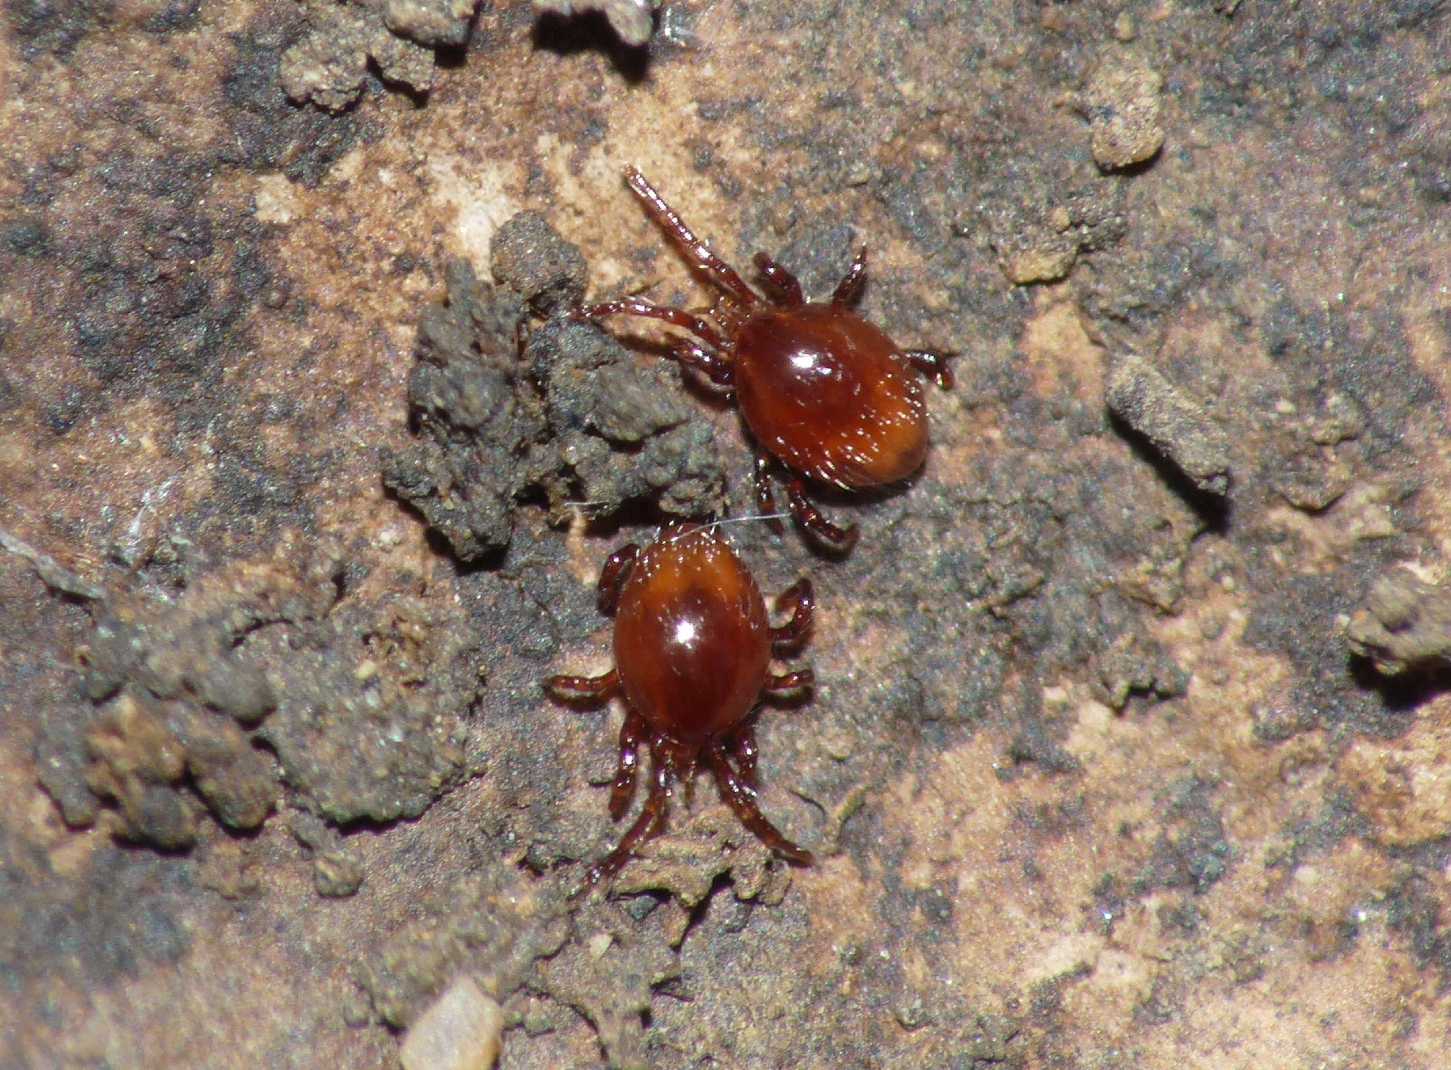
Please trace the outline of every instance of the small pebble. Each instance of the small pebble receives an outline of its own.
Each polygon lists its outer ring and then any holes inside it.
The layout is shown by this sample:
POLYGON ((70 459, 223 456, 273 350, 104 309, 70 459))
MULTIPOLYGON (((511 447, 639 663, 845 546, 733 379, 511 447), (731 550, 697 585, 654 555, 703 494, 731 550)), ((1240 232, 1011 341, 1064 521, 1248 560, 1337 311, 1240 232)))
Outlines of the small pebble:
POLYGON ((400 1060, 405 1070, 487 1070, 494 1065, 500 1049, 504 1020, 502 1009, 496 1001, 482 991, 472 977, 464 976, 454 982, 409 1028, 400 1048, 400 1060))

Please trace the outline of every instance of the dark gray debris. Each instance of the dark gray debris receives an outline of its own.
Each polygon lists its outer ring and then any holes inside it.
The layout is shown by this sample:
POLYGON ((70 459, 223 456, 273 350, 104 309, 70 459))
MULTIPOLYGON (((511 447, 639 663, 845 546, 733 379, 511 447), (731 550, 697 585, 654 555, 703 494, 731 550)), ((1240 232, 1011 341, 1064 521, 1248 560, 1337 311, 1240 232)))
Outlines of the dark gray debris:
POLYGON ((1079 256, 1109 247, 1121 241, 1128 231, 1124 188, 1096 175, 1089 177, 1061 165, 1053 166, 1042 161, 1023 161, 1017 166, 1021 173, 1019 183, 975 201, 976 210, 963 214, 954 224, 955 231, 965 236, 983 227, 1005 276, 1016 285, 1052 282, 1067 277, 1079 256), (1048 203, 1023 191, 1046 187, 1061 191, 1048 203))
POLYGON ((1174 662, 1160 643, 1140 633, 1128 632, 1118 637, 1096 659, 1097 679, 1092 683, 1097 696, 1115 710, 1122 711, 1133 694, 1142 694, 1157 700, 1178 697, 1187 691, 1190 680, 1189 674, 1174 662))
POLYGON ((297 842, 312 853, 314 886, 319 895, 330 898, 345 898, 356 893, 366 876, 362 861, 354 850, 348 847, 337 830, 316 815, 305 810, 295 810, 288 817, 288 826, 297 842))
POLYGON ((514 499, 527 482, 521 460, 544 427, 530 392, 518 383, 517 334, 524 313, 513 293, 481 285, 466 261, 454 260, 447 266, 447 299, 426 308, 419 320, 416 363, 409 377, 408 399, 413 422, 420 434, 416 444, 405 451, 383 455, 384 485, 419 512, 461 561, 471 562, 506 548, 511 536, 514 499))
POLYGON ((534 0, 535 9, 567 16, 593 10, 603 12, 613 29, 625 43, 634 46, 644 45, 649 39, 653 31, 653 10, 660 5, 660 0, 534 0))
MULTIPOLYGON (((710 424, 696 419, 668 362, 637 357, 595 326, 556 318, 535 330, 521 358, 517 340, 524 314, 522 301, 510 290, 481 283, 464 261, 449 264, 447 301, 428 307, 420 318, 417 364, 409 380, 409 402, 419 442, 408 450, 383 455, 384 484, 420 513, 462 562, 476 562, 508 548, 518 501, 536 489, 543 490, 554 523, 567 521, 579 507, 591 518, 613 514, 629 501, 649 499, 670 516, 704 516, 721 508, 724 482, 710 424)), ((579 299, 584 277, 568 265, 572 249, 542 223, 523 221, 497 251, 496 262, 507 265, 500 275, 550 307, 579 299)))
POLYGON ((606 334, 590 325, 561 320, 549 323, 533 335, 525 355, 543 391, 549 424, 556 434, 568 436, 582 431, 614 443, 632 445, 684 423, 690 413, 678 391, 670 365, 662 361, 647 362, 635 357, 606 334))
POLYGON ((525 357, 543 393, 548 422, 554 438, 549 451, 538 458, 537 479, 546 489, 555 517, 568 515, 570 501, 584 503, 591 516, 613 513, 629 500, 654 499, 664 513, 681 516, 703 516, 719 511, 724 499, 724 479, 711 425, 702 421, 689 421, 690 409, 679 387, 678 374, 667 362, 636 357, 595 326, 555 319, 536 332, 530 340, 525 357))
POLYGON ((308 549, 286 539, 269 558, 235 563, 196 580, 176 602, 159 602, 141 595, 112 598, 80 660, 85 668, 84 691, 96 709, 87 716, 48 716, 36 751, 42 786, 56 799, 68 824, 88 825, 102 815, 98 806, 84 804, 83 790, 112 807, 103 816, 115 836, 168 849, 183 849, 197 840, 200 802, 226 827, 242 831, 258 827, 272 810, 279 794, 278 775, 271 758, 254 747, 247 731, 276 707, 275 686, 248 641, 267 625, 310 620, 324 614, 338 597, 339 555, 326 544, 308 549))
POLYGON ((530 880, 513 866, 497 862, 458 877, 418 904, 413 920, 367 956, 360 967, 358 981, 368 995, 375 1017, 395 1028, 408 1027, 458 972, 468 970, 484 989, 502 1000, 529 979, 535 958, 556 954, 570 936, 564 898, 550 882, 530 880))
MULTIPOLYGON (((397 35, 377 11, 361 7, 331 6, 315 16, 312 31, 282 55, 279 67, 279 81, 289 98, 300 103, 309 102, 328 111, 342 111, 359 97, 367 77, 367 64, 371 58, 384 80, 406 86, 416 92, 427 92, 432 86, 435 58, 433 50, 422 43, 397 35)), ((460 23, 466 38, 468 21, 460 23)), ((390 5, 387 14, 392 16, 394 6, 390 5)))
POLYGON ((545 315, 577 305, 584 295, 588 277, 587 262, 577 246, 563 239, 538 212, 525 211, 516 214, 503 224, 494 235, 491 247, 491 265, 495 281, 509 287, 521 295, 538 314, 545 315))
POLYGON ((331 822, 342 825, 362 819, 380 822, 421 815, 434 800, 478 768, 479 761, 466 711, 476 702, 480 685, 478 640, 459 618, 409 597, 396 596, 375 604, 345 603, 295 635, 282 674, 281 703, 259 732, 275 751, 287 783, 297 790, 299 803, 331 822))
MULTIPOLYGON (((336 546, 304 544, 300 538, 283 540, 271 555, 214 569, 191 583, 175 603, 117 595, 82 654, 87 695, 97 706, 89 718, 50 716, 37 755, 42 783, 62 806, 67 822, 84 825, 102 816, 116 836, 169 849, 188 848, 200 835, 201 803, 227 829, 248 830, 260 826, 278 802, 283 779, 293 788, 296 805, 336 823, 415 816, 481 764, 466 716, 480 688, 478 640, 460 618, 402 595, 377 602, 340 601, 341 555, 336 546), (111 808, 86 807, 78 796, 82 786, 111 808)), ((353 882, 347 858, 337 855, 319 881, 335 894, 353 882)))
POLYGON ((467 43, 470 30, 470 23, 476 4, 475 0, 388 0, 383 9, 383 20, 389 30, 420 45, 432 48, 443 46, 454 47, 467 43))
POLYGON ((1347 628, 1347 638, 1353 653, 1372 661, 1379 672, 1385 675, 1398 675, 1412 670, 1446 666, 1451 660, 1451 589, 1427 583, 1406 568, 1396 568, 1378 578, 1371 587, 1364 607, 1354 614, 1347 628))
POLYGON ((1230 444, 1226 433, 1213 422, 1201 406, 1185 396, 1159 372, 1140 357, 1130 355, 1120 359, 1113 368, 1108 385, 1106 401, 1111 411, 1178 467, 1199 490, 1218 496, 1227 495, 1230 487, 1230 444))

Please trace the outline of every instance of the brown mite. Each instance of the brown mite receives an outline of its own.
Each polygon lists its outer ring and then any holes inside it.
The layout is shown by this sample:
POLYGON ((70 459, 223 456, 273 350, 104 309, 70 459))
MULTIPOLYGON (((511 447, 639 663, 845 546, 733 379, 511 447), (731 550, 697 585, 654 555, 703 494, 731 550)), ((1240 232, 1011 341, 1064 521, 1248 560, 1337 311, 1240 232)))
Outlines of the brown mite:
POLYGON ((641 813, 614 850, 588 871, 590 886, 619 871, 639 844, 662 830, 675 781, 689 782, 701 760, 711 770, 721 796, 744 825, 769 847, 795 863, 810 864, 813 856, 784 837, 759 811, 756 784, 757 751, 753 715, 762 697, 786 698, 806 692, 814 682, 809 667, 778 675, 770 672, 770 658, 798 653, 810 630, 814 601, 811 583, 802 578, 776 599, 776 611, 791 613, 784 625, 771 626, 757 583, 731 548, 712 528, 676 522, 642 551, 631 543, 610 556, 598 584, 600 611, 614 617, 615 668, 599 677, 554 676, 543 683, 550 695, 567 702, 597 704, 622 695, 627 711, 619 739, 619 759, 608 810, 616 821, 624 814, 633 794, 642 743, 652 756, 648 796, 641 813))
POLYGON ((622 313, 666 321, 695 337, 676 341, 670 356, 707 376, 715 385, 732 390, 756 449, 755 481, 758 507, 767 516, 775 511, 769 478, 772 458, 783 467, 791 514, 805 530, 828 547, 844 553, 856 542, 857 528, 833 525, 807 497, 804 478, 848 490, 876 487, 900 481, 921 468, 928 446, 927 413, 917 373, 931 374, 944 389, 952 385, 944 355, 922 350, 901 350, 882 330, 851 310, 867 274, 864 245, 828 302, 806 302, 797 278, 762 251, 753 258, 770 295, 762 299, 732 268, 703 244, 635 166, 626 168, 625 179, 652 218, 681 246, 689 261, 721 291, 706 316, 630 297, 578 309, 576 317, 594 319, 622 313))

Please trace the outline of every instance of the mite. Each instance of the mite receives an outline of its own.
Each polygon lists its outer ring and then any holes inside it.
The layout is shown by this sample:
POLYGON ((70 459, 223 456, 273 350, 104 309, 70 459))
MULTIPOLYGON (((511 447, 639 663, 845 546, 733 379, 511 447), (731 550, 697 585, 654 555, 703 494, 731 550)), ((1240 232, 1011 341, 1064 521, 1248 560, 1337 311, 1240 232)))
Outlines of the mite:
POLYGON ((794 863, 811 864, 812 855, 788 840, 763 816, 758 807, 754 713, 762 697, 789 698, 811 689, 813 674, 808 667, 778 675, 770 671, 771 658, 795 655, 804 644, 811 626, 815 598, 809 580, 799 580, 776 599, 776 611, 790 616, 781 626, 771 626, 758 585, 726 541, 711 528, 677 522, 643 550, 631 543, 609 557, 598 585, 600 612, 614 616, 614 669, 598 677, 556 676, 543 681, 545 689, 560 701, 597 705, 621 695, 627 710, 619 739, 618 765, 609 802, 610 816, 619 821, 633 797, 642 746, 651 756, 649 788, 642 812, 612 852, 589 869, 589 886, 618 873, 639 844, 664 829, 668 803, 677 781, 689 782, 702 762, 712 773, 721 796, 744 825, 766 845, 794 863))
POLYGON ((828 302, 807 302, 797 278, 762 251, 753 257, 769 296, 758 296, 730 265, 710 251, 639 171, 631 165, 624 177, 651 217, 677 242, 689 260, 718 290, 717 300, 705 316, 632 297, 579 308, 574 315, 585 320, 625 314, 662 320, 694 336, 676 341, 670 356, 733 393, 756 450, 755 479, 757 503, 763 515, 775 512, 770 480, 773 461, 783 469, 791 516, 826 548, 848 552, 857 538, 857 526, 840 527, 830 522, 807 496, 806 479, 848 490, 885 486, 910 476, 923 465, 928 445, 927 413, 918 373, 931 375, 944 389, 952 386, 945 356, 924 350, 902 350, 881 329, 851 310, 866 278, 866 250, 863 246, 828 302))

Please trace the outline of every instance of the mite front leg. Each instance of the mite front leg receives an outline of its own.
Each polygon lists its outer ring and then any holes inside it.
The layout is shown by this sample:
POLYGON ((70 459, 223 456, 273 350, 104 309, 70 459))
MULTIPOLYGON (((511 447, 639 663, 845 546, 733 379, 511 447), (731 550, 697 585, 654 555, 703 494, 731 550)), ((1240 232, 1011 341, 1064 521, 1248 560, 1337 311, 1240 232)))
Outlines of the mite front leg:
POLYGON ((780 265, 764 252, 756 252, 753 262, 775 296, 777 304, 791 308, 800 307, 806 303, 799 281, 792 273, 780 265))
POLYGON ((734 269, 726 262, 715 254, 696 236, 675 211, 637 168, 632 165, 625 169, 625 178, 630 188, 643 203, 647 211, 666 232, 675 239, 697 268, 706 273, 721 288, 746 307, 754 306, 759 299, 734 269))
POLYGON ((709 351, 698 343, 688 340, 679 340, 672 348, 670 356, 679 363, 703 374, 716 386, 729 389, 734 386, 734 369, 731 363, 718 353, 709 351))
POLYGON ((864 244, 859 250, 847 273, 838 284, 831 299, 833 305, 840 307, 852 305, 857 299, 866 276, 867 249, 864 244))
POLYGON ((707 758, 721 795, 743 825, 768 847, 794 863, 808 865, 815 861, 811 853, 790 841, 760 813, 757 793, 731 766, 723 743, 717 740, 708 747, 707 758))
POLYGON ((630 709, 627 713, 620 732, 618 763, 609 801, 609 812, 612 819, 617 821, 624 815, 634 791, 638 767, 638 751, 646 731, 646 724, 639 714, 630 709))
POLYGON ((727 342, 709 321, 685 310, 658 305, 643 299, 631 297, 578 308, 571 313, 572 318, 583 320, 594 320, 613 315, 623 314, 660 320, 689 331, 706 344, 718 350, 729 348, 727 342))
POLYGON ((617 607, 621 589, 632 571, 640 551, 637 544, 627 544, 610 556, 603 568, 598 583, 598 608, 604 616, 613 616, 617 607))
POLYGON ((770 629, 773 652, 777 657, 785 657, 797 653, 804 643, 811 629, 814 613, 814 589, 809 579, 803 578, 780 594, 774 603, 777 613, 790 612, 792 617, 784 624, 770 629))
POLYGON ((804 483, 797 477, 787 481, 788 500, 791 513, 796 522, 823 546, 838 554, 847 554, 856 543, 859 533, 857 526, 839 527, 829 521, 806 495, 804 483))
POLYGON ((908 350, 903 354, 920 373, 931 378, 943 389, 951 389, 955 382, 947 362, 952 355, 925 350, 908 350))
POLYGON ((543 686, 551 696, 564 702, 581 705, 601 705, 619 692, 620 682, 617 670, 613 669, 607 673, 594 677, 558 675, 544 680, 543 686))

